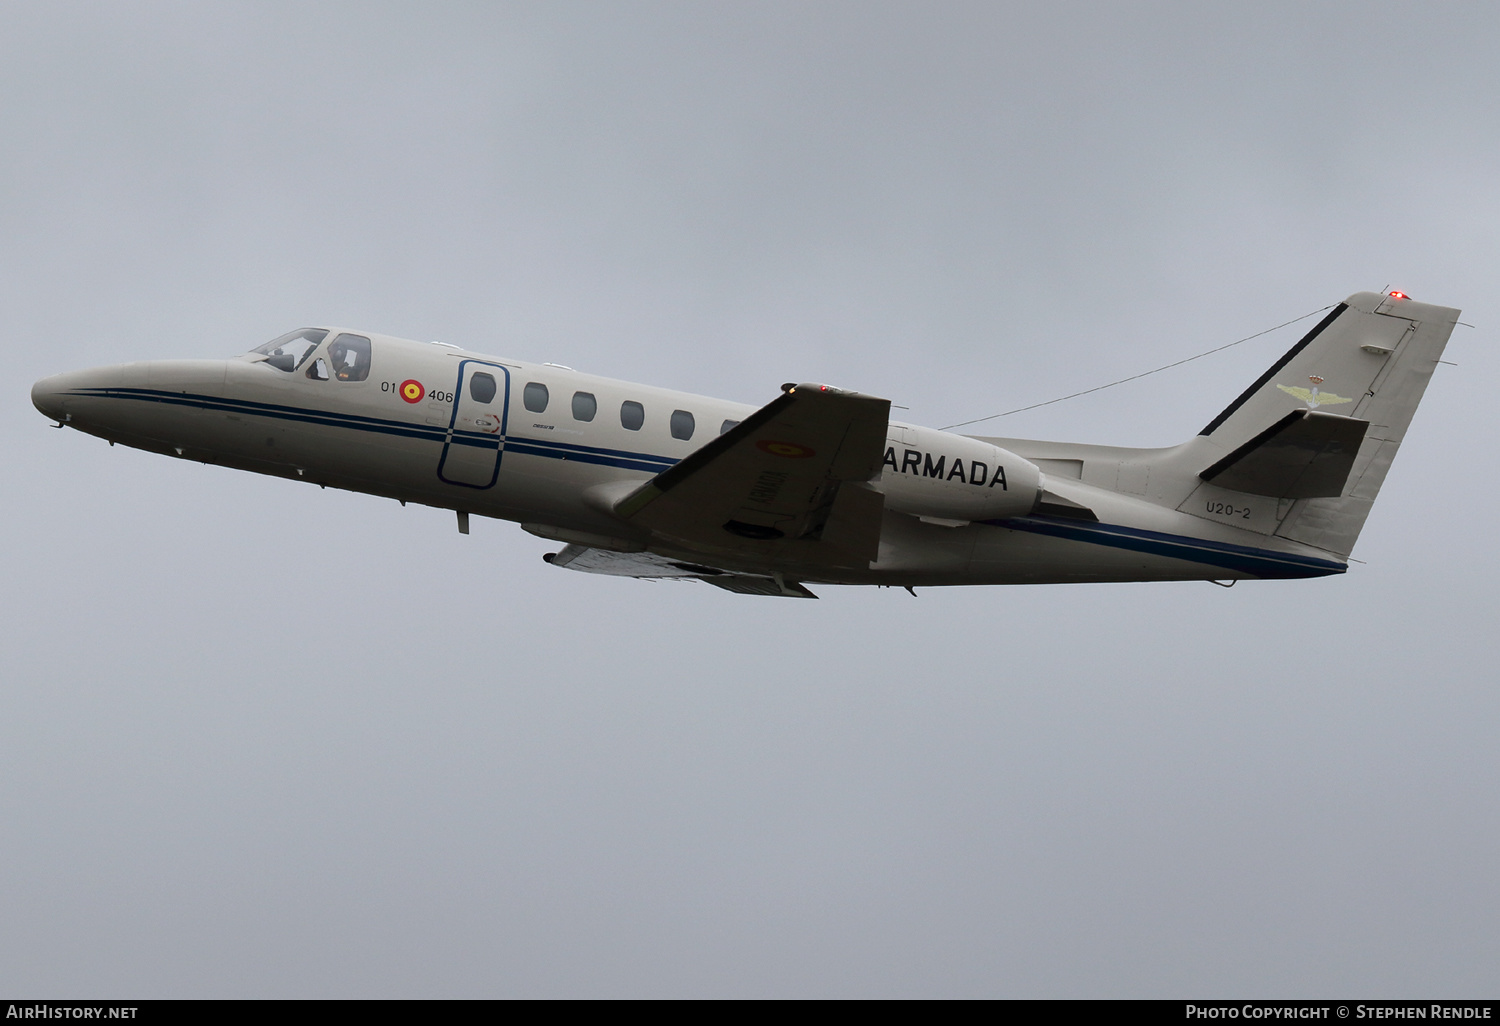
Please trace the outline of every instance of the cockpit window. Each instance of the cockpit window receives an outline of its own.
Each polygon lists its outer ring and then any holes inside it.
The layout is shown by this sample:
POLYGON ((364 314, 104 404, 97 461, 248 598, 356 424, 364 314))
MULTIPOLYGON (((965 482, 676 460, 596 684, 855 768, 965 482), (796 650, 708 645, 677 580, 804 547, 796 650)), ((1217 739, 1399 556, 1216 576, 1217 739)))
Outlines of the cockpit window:
POLYGON ((345 333, 337 336, 328 348, 328 356, 336 381, 365 381, 369 376, 371 364, 371 339, 356 335, 345 333))
POLYGON ((253 353, 267 355, 266 363, 284 372, 291 372, 303 363, 316 346, 328 336, 327 330, 306 328, 282 336, 253 350, 253 353))

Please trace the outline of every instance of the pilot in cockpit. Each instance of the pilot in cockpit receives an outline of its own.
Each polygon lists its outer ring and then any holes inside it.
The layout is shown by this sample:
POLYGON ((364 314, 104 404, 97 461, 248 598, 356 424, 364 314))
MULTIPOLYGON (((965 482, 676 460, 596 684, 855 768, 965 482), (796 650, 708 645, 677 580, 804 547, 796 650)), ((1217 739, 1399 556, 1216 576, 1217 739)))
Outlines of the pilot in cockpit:
POLYGON ((346 336, 341 336, 328 347, 328 356, 333 369, 334 376, 340 381, 363 380, 366 375, 361 373, 359 367, 360 347, 350 345, 346 340, 346 336))

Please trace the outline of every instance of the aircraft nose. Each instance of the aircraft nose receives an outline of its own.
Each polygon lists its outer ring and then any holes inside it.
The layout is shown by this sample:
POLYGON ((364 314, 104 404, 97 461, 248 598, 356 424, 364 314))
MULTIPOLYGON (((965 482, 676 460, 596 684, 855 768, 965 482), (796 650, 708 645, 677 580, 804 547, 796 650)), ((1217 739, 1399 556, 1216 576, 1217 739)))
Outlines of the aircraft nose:
POLYGON ((33 385, 31 395, 33 404, 44 416, 62 422, 73 422, 75 427, 78 415, 87 408, 90 396, 101 388, 108 388, 135 382, 136 378, 144 378, 144 373, 138 370, 143 364, 100 367, 65 372, 41 379, 33 385))
POLYGON ((70 386, 70 374, 57 374, 39 380, 32 386, 31 395, 33 404, 44 416, 59 421, 66 420, 66 403, 65 396, 70 386))

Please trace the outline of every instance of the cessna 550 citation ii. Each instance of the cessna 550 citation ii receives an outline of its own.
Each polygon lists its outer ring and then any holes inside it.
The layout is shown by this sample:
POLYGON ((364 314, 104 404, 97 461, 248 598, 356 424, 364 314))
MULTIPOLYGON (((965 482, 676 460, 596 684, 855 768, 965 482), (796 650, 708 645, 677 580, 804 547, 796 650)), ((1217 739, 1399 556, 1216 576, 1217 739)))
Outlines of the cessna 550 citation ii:
POLYGON ((1414 301, 1401 294, 1356 293, 1339 305, 1196 436, 1174 448, 1144 449, 962 435, 890 420, 890 401, 820 384, 790 384, 760 408, 423 343, 333 327, 302 328, 230 360, 154 361, 59 374, 35 383, 32 401, 49 419, 111 441, 168 455, 454 510, 465 533, 471 514, 516 521, 531 534, 565 544, 543 557, 554 566, 598 574, 700 580, 735 593, 815 598, 807 584, 941 585, 1301 578, 1341 573, 1460 312, 1414 301))

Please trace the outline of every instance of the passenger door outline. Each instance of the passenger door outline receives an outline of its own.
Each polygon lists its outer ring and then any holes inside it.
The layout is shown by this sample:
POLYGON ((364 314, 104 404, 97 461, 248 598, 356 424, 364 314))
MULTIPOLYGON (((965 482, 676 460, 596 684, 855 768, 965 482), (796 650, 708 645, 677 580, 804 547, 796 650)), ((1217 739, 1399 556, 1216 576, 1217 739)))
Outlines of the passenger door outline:
POLYGON ((511 380, 508 367, 491 361, 464 358, 459 364, 451 413, 437 470, 438 478, 447 484, 483 490, 493 487, 497 479, 505 448, 511 380), (494 416, 485 406, 470 398, 467 387, 471 379, 481 368, 499 371, 499 423, 493 431, 483 424, 484 416, 494 416))

